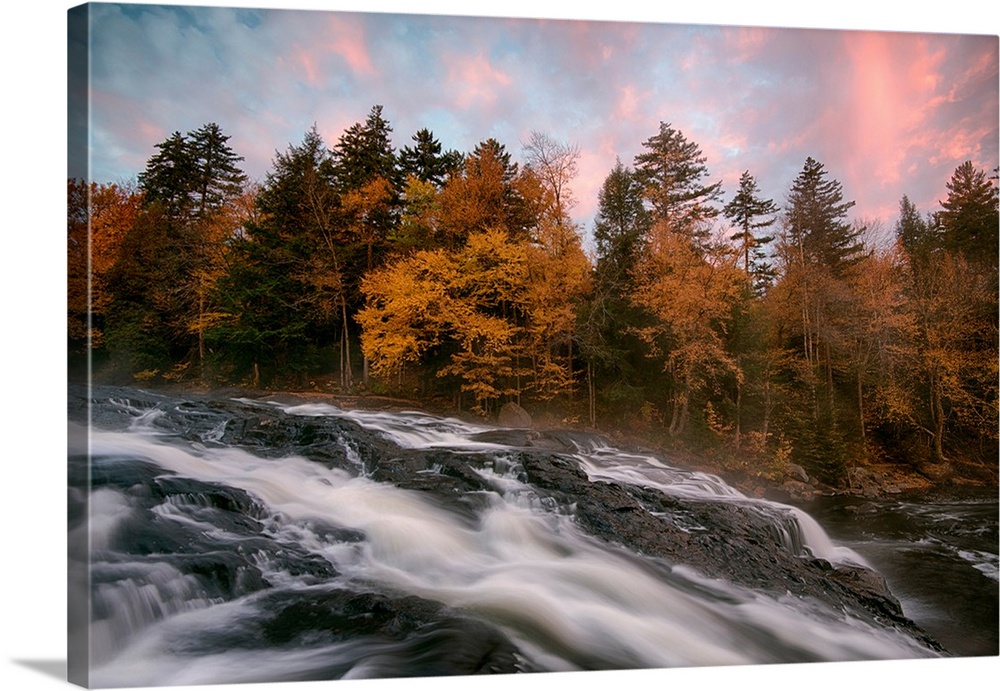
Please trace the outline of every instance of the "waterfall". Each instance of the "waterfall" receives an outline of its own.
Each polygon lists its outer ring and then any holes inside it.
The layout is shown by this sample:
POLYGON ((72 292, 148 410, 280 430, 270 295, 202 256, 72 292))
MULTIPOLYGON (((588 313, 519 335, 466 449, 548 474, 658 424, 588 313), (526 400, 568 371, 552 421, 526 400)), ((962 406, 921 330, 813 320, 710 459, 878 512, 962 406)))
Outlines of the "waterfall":
MULTIPOLYGON (((581 518, 583 498, 532 484, 533 462, 581 469, 583 482, 612 483, 660 493, 672 508, 658 510, 685 540, 720 530, 705 505, 735 507, 762 531, 792 569, 811 569, 813 558, 856 568, 865 560, 830 540, 815 521, 797 509, 747 498, 716 477, 674 467, 662 459, 619 451, 597 440, 563 439, 564 452, 532 451, 501 441, 489 427, 413 412, 344 411, 325 404, 279 405, 243 400, 203 409, 164 401, 146 408, 111 399, 100 404, 127 413, 127 421, 92 430, 89 441, 91 470, 89 567, 93 580, 93 685, 122 686, 454 674, 482 669, 501 672, 617 669, 922 657, 940 654, 912 632, 851 611, 781 583, 766 588, 710 573, 700 565, 644 553, 613 535, 595 535, 581 518), (276 430, 279 418, 287 428, 288 448, 236 443, 236 428, 276 430)), ((738 572, 738 565, 722 563, 719 573, 738 572)))

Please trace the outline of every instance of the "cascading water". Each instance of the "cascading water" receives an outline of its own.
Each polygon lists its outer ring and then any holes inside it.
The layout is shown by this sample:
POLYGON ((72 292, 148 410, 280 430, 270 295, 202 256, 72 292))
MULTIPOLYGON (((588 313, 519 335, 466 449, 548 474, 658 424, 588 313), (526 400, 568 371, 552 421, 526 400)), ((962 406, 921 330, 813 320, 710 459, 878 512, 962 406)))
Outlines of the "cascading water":
POLYGON ((317 679, 928 657, 942 652, 866 581, 865 561, 851 550, 833 545, 816 523, 800 510, 747 498, 715 477, 674 468, 661 459, 616 451, 590 436, 532 437, 413 412, 344 411, 330 405, 171 399, 146 393, 92 393, 90 446, 70 455, 75 540, 86 535, 91 586, 91 684, 104 687, 317 679))

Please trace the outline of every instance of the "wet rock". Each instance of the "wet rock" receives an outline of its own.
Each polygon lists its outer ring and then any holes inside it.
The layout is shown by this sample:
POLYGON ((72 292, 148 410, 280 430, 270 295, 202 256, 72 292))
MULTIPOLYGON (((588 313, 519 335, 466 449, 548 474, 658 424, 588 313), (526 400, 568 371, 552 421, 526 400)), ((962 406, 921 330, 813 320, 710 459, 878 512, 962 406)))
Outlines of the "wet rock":
POLYGON ((847 488, 852 492, 866 497, 873 498, 880 495, 885 484, 884 480, 880 474, 863 467, 853 467, 847 470, 846 479, 847 488))
POLYGON ((269 646, 288 647, 306 647, 350 641, 352 654, 340 657, 331 654, 328 665, 314 669, 299 680, 340 678, 349 673, 361 660, 378 661, 378 676, 412 676, 415 672, 423 676, 467 675, 483 673, 509 673, 531 671, 517 656, 517 649, 503 633, 488 624, 456 613, 439 603, 413 596, 399 596, 382 593, 330 589, 311 592, 266 594, 257 602, 262 617, 256 626, 241 630, 221 631, 210 640, 191 640, 193 648, 226 651, 237 649, 252 650, 269 646))
POLYGON ((878 505, 871 502, 865 502, 865 503, 857 505, 848 506, 843 509, 846 511, 858 515, 873 515, 879 512, 880 508, 878 505))

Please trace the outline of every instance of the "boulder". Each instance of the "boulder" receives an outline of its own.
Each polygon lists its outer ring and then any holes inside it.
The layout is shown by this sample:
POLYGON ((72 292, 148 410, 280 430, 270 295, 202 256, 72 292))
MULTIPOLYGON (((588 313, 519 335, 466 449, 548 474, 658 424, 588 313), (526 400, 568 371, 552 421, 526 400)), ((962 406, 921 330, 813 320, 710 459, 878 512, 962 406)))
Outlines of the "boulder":
POLYGON ((804 483, 810 483, 810 477, 802 466, 794 463, 788 463, 787 466, 788 474, 794 479, 796 479, 804 483))
POLYGON ((498 423, 501 427, 521 429, 529 429, 532 425, 532 419, 529 413, 515 402, 508 402, 502 406, 499 412, 498 419, 498 423))

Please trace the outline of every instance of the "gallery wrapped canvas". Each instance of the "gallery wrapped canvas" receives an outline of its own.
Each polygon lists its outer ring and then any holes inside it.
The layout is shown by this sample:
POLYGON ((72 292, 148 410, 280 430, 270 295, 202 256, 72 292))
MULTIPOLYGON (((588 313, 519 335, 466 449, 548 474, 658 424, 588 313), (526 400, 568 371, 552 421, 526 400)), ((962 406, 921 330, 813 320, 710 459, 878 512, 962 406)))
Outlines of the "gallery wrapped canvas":
POLYGON ((405 13, 91 3, 68 12, 68 673, 75 685, 110 687, 526 675, 888 660, 906 663, 998 655, 997 185, 998 39, 991 35, 405 13))

